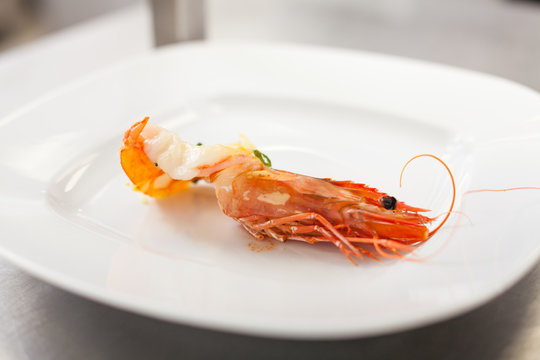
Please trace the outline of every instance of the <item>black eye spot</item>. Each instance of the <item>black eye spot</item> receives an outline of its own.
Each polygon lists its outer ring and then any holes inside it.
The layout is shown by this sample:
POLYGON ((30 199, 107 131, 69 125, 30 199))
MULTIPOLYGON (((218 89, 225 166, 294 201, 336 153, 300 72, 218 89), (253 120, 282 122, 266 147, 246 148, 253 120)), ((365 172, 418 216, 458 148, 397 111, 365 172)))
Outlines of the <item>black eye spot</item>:
POLYGON ((158 163, 154 163, 155 167, 158 167, 158 163))
POLYGON ((381 203, 384 208, 388 210, 394 210, 396 209, 397 201, 395 197, 389 196, 385 196, 381 198, 381 203))

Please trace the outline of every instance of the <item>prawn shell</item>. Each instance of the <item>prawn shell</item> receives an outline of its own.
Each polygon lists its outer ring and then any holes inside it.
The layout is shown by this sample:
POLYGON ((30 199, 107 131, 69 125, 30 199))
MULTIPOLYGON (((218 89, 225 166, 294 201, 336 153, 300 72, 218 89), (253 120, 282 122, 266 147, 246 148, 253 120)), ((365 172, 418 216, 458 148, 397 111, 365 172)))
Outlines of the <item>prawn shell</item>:
POLYGON ((123 140, 123 144, 120 150, 120 159, 123 170, 134 185, 134 189, 155 198, 162 198, 184 190, 189 187, 190 181, 173 180, 152 162, 148 157, 144 151, 144 139, 141 134, 148 121, 148 117, 138 122, 125 132, 123 140), (157 186, 156 182, 162 182, 161 186, 157 186))
POLYGON ((387 195, 365 185, 348 182, 337 182, 327 179, 320 179, 279 170, 266 168, 262 170, 245 172, 236 176, 232 182, 232 193, 219 200, 225 214, 236 219, 255 215, 270 219, 290 216, 300 213, 316 213, 324 217, 333 225, 352 231, 351 235, 376 238, 398 240, 408 243, 426 242, 430 233, 425 225, 434 220, 413 211, 405 210, 408 206, 404 205, 401 210, 386 210, 380 204, 379 198, 387 195))

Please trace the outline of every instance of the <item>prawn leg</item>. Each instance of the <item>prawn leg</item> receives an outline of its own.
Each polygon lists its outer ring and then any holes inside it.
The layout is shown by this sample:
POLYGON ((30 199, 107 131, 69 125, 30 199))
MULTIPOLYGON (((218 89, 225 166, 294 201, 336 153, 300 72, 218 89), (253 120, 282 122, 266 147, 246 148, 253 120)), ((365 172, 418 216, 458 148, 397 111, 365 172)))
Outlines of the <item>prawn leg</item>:
POLYGON ((261 241, 264 239, 264 235, 259 232, 259 231, 252 229, 252 225, 254 221, 263 220, 267 219, 266 218, 262 216, 256 215, 245 217, 236 219, 244 228, 249 234, 257 240, 261 241))
MULTIPOLYGON (((267 236, 281 242, 285 242, 287 240, 295 240, 307 242, 311 244, 321 241, 321 239, 317 239, 313 236, 303 235, 295 235, 291 236, 287 231, 283 231, 286 225, 273 225, 272 221, 285 219, 285 218, 270 220, 257 215, 237 219, 242 225, 255 239, 260 240, 264 239, 263 233, 267 236), (260 224, 254 225, 253 222, 262 219, 265 221, 260 224), (259 226, 263 224, 267 224, 267 226, 262 228, 254 229, 254 226, 259 226), (284 233, 280 234, 272 228, 280 230, 284 233)), ((356 264, 351 257, 351 255, 361 258, 363 256, 359 253, 354 253, 345 246, 340 240, 335 238, 324 228, 318 225, 287 225, 292 228, 296 228, 295 232, 290 232, 293 234, 297 234, 301 231, 308 232, 316 232, 325 237, 322 241, 326 242, 330 241, 354 264, 356 264)), ((354 250, 359 250, 355 246, 354 250)), ((362 253, 364 249, 360 249, 362 253)))
MULTIPOLYGON (((327 230, 318 225, 279 225, 278 229, 285 233, 293 235, 287 235, 287 239, 307 242, 311 244, 314 244, 318 242, 331 242, 344 253, 347 252, 353 254, 347 249, 343 249, 343 244, 330 235, 327 230), (325 237, 324 238, 318 237, 315 235, 307 235, 317 233, 325 237)), ((364 255, 373 259, 378 260, 377 255, 366 249, 353 245, 359 251, 364 255)), ((346 238, 354 244, 358 238, 350 237, 346 238)), ((365 238, 366 241, 358 241, 362 243, 370 244, 369 240, 372 239, 365 238)), ((339 226, 335 226, 336 229, 345 227, 337 225, 339 226)))
MULTIPOLYGON (((389 258, 403 258, 399 251, 408 252, 412 252, 416 247, 396 241, 386 239, 351 237, 346 237, 352 244, 363 244, 372 245, 382 257, 389 258), (393 255, 386 253, 381 249, 385 248, 397 255, 393 255)), ((311 243, 312 244, 322 241, 334 241, 325 229, 318 225, 281 225, 277 228, 284 233, 294 234, 293 236, 289 236, 288 239, 293 240, 299 240, 311 243), (304 234, 317 233, 324 236, 324 238, 319 238, 304 234)), ((377 258, 377 255, 366 249, 361 248, 357 247, 363 254, 373 258, 377 258)))
MULTIPOLYGON (((252 230, 262 230, 293 222, 307 220, 316 220, 329 232, 328 235, 330 238, 335 237, 339 242, 341 244, 347 247, 354 255, 358 257, 362 257, 360 251, 353 245, 325 218, 321 215, 316 213, 308 212, 310 213, 303 213, 270 220, 252 226, 252 230)), ((338 246, 341 251, 342 247, 338 246)))
MULTIPOLYGON (((311 236, 295 235, 286 237, 288 240, 301 241, 306 242, 313 245, 318 242, 330 242, 334 244, 347 258, 350 261, 356 266, 356 263, 351 256, 354 256, 358 258, 362 258, 362 254, 359 253, 365 250, 360 248, 356 249, 358 254, 354 253, 346 247, 343 243, 338 240, 334 238, 319 238, 311 236)), ((372 257, 366 254, 365 255, 372 257)), ((377 257, 373 257, 375 259, 377 257)))
POLYGON ((257 239, 265 238, 261 232, 269 237, 282 242, 289 240, 297 240, 307 242, 313 244, 322 240, 317 240, 314 236, 302 235, 291 236, 289 233, 293 234, 315 232, 323 236, 325 242, 332 242, 352 263, 356 264, 350 255, 362 258, 361 250, 348 242, 328 221, 318 214, 310 213, 301 214, 269 220, 262 216, 254 215, 237 219, 251 235, 257 239), (337 237, 332 235, 325 227, 318 225, 295 225, 296 221, 318 218, 319 216, 323 221, 337 233, 341 236, 337 237), (296 228, 295 232, 283 231, 284 226, 289 226, 292 228, 296 228), (274 230, 274 228, 282 231, 284 234, 280 234, 274 230), (254 224, 255 222, 263 219, 263 223, 254 224), (286 225, 292 222, 294 225, 286 225), (345 241, 340 240, 342 237, 345 241))

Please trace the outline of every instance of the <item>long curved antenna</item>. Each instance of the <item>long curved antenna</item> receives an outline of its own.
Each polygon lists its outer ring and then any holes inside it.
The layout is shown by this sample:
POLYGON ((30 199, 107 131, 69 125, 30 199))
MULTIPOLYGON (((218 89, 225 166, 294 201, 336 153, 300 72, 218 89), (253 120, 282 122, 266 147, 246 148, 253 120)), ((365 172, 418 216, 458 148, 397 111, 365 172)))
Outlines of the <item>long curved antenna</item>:
POLYGON ((433 230, 428 234, 428 238, 432 237, 445 223, 449 217, 453 209, 455 203, 456 191, 455 183, 453 175, 446 163, 436 156, 431 154, 421 154, 413 157, 406 162, 401 171, 400 176, 400 188, 402 185, 402 178, 404 171, 410 162, 420 157, 429 157, 433 158, 441 163, 446 169, 451 179, 453 191, 452 200, 450 207, 445 217, 441 223, 433 230))
POLYGON ((464 194, 478 193, 481 192, 502 192, 518 190, 540 190, 540 187, 514 187, 514 188, 494 189, 484 189, 470 190, 465 192, 464 194))

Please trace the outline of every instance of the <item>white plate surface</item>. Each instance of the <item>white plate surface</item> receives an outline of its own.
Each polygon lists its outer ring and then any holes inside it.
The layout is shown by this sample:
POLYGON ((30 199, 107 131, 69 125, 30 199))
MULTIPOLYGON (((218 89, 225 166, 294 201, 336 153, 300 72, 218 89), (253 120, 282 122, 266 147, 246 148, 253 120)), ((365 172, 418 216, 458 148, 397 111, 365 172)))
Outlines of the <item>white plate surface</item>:
POLYGON ((463 194, 470 189, 540 185, 540 133, 540 95, 503 79, 446 67, 379 55, 296 46, 210 43, 173 47, 94 74, 46 96, 0 121, 0 254, 36 276, 71 291, 120 308, 176 322, 249 334, 297 338, 342 338, 387 333, 435 322, 477 307, 511 286, 533 266, 540 255, 540 238, 534 227, 540 216, 540 191, 463 194), (132 191, 119 165, 118 151, 124 130, 147 114, 155 122, 180 133, 184 139, 207 144, 237 141, 239 132, 245 134, 273 160, 274 167, 315 176, 361 181, 394 195, 412 205, 430 208, 435 215, 447 211, 451 197, 450 181, 442 167, 431 159, 419 159, 406 170, 403 188, 399 188, 399 173, 403 164, 413 155, 430 152, 443 158, 453 170, 457 185, 457 210, 444 228, 418 251, 424 262, 366 260, 353 267, 333 246, 312 246, 304 243, 264 244, 254 243, 238 224, 220 213, 211 186, 199 185, 180 195, 157 202, 132 191))

